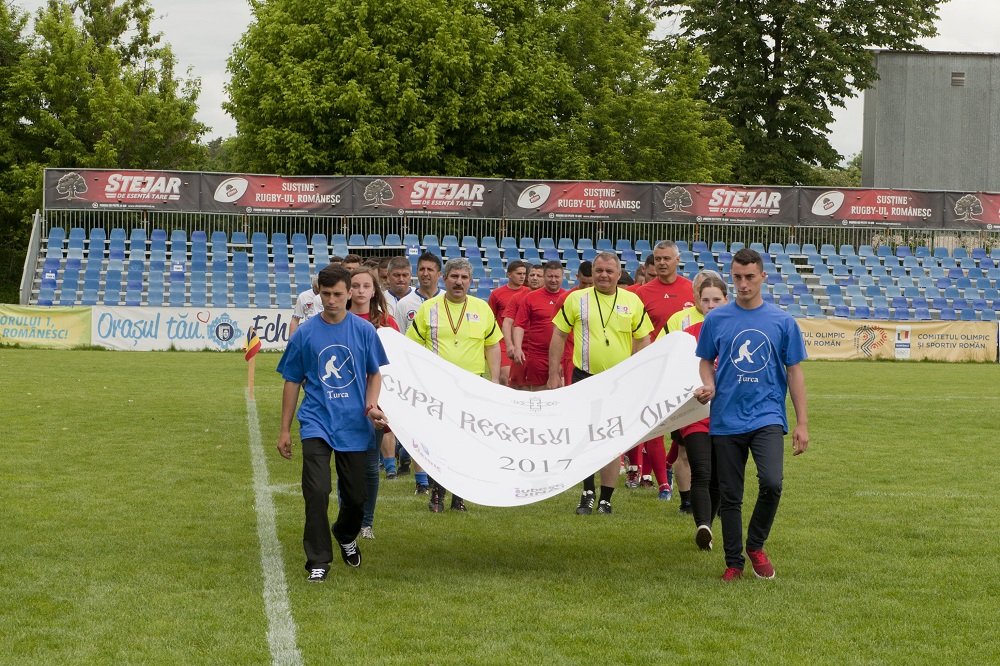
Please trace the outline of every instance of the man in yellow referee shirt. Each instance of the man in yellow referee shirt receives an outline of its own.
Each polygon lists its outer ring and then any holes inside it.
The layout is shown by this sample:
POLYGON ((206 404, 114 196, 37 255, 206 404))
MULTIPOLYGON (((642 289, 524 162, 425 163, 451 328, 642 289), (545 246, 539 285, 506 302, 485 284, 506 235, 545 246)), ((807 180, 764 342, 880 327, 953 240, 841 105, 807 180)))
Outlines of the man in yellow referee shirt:
MULTIPOLYGON (((406 332, 407 336, 442 358, 472 373, 486 377, 495 384, 499 382, 501 364, 499 343, 503 336, 492 310, 484 300, 468 295, 472 271, 471 263, 465 257, 448 260, 443 269, 445 293, 424 301, 406 332)), ((443 511, 445 488, 429 478, 431 489, 429 509, 436 513, 443 511)), ((467 511, 463 499, 453 494, 451 509, 461 511, 467 511)))
MULTIPOLYGON (((592 268, 594 287, 570 293, 553 319, 554 328, 549 350, 549 376, 547 388, 554 389, 560 387, 559 362, 569 335, 573 335, 574 350, 572 383, 576 383, 616 365, 648 345, 653 326, 639 297, 631 292, 618 288, 618 280, 621 274, 620 262, 616 254, 604 251, 594 259, 592 268)), ((620 462, 617 458, 601 469, 601 489, 598 513, 612 514, 611 498, 618 475, 620 462)), ((577 510, 577 514, 591 514, 595 498, 595 483, 592 475, 584 480, 584 490, 577 510)))

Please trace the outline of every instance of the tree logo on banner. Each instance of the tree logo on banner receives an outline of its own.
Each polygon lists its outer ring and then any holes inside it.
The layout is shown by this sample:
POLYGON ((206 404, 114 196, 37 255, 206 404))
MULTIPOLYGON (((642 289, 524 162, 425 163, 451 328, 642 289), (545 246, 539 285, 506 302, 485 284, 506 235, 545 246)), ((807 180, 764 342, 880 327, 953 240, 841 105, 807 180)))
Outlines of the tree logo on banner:
POLYGON ((983 212, 983 207, 979 198, 972 194, 966 194, 957 200, 954 207, 954 210, 959 219, 966 222, 973 221, 980 221, 977 216, 982 216, 983 212))
POLYGON ((676 186, 664 193, 663 202, 666 211, 671 212, 687 212, 683 209, 693 206, 693 200, 690 193, 686 188, 680 186, 676 186))
POLYGON ((869 357, 873 357, 873 352, 884 344, 887 339, 887 334, 881 327, 865 325, 857 328, 854 337, 855 348, 869 357))
POLYGON ((61 177, 57 182, 56 191, 60 194, 67 195, 60 199, 67 200, 82 199, 78 195, 88 192, 88 187, 84 178, 79 174, 75 172, 70 172, 61 177))
POLYGON ((386 201, 393 199, 393 194, 392 189, 388 182, 382 179, 375 179, 366 186, 364 193, 365 200, 372 202, 366 206, 381 206, 386 201))

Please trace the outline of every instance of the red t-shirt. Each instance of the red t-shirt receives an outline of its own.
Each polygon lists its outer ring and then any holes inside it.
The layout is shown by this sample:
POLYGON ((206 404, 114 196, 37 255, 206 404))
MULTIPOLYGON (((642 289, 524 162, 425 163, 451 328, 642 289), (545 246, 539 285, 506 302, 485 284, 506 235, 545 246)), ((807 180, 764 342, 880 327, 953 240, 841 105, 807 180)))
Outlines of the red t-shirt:
POLYGON ((503 319, 509 318, 512 319, 516 319, 518 309, 528 294, 535 293, 528 288, 516 292, 513 298, 509 299, 504 309, 502 318, 498 318, 498 322, 502 323, 503 319))
MULTIPOLYGON (((383 321, 381 326, 376 326, 376 328, 383 327, 390 327, 397 331, 400 331, 397 323, 391 315, 384 313, 383 316, 383 321)), ((356 314, 361 318, 367 321, 370 321, 370 313, 356 314)))
POLYGON ((678 275, 673 283, 667 284, 657 278, 638 287, 634 292, 639 296, 646 308, 647 313, 654 327, 651 337, 654 341, 671 316, 683 309, 694 306, 693 286, 690 280, 678 275))
POLYGON ((552 336, 553 326, 552 321, 565 299, 567 292, 561 289, 555 293, 551 293, 544 288, 525 294, 518 299, 517 310, 513 326, 524 329, 522 348, 526 356, 530 359, 547 361, 549 348, 552 336))
MULTIPOLYGON (((707 418, 700 421, 696 422, 684 427, 680 428, 682 438, 694 433, 709 433, 710 418, 707 418)), ((692 335, 696 340, 699 338, 703 322, 699 322, 685 329, 684 332, 692 335)))
MULTIPOLYGON (((509 287, 509 285, 504 285, 493 290, 488 300, 488 305, 494 313, 498 325, 502 326, 502 323, 505 310, 510 301, 512 300, 523 291, 530 291, 529 287, 523 286, 516 290, 509 287)), ((501 360, 510 363, 506 356, 506 347, 505 340, 501 340, 501 360)))

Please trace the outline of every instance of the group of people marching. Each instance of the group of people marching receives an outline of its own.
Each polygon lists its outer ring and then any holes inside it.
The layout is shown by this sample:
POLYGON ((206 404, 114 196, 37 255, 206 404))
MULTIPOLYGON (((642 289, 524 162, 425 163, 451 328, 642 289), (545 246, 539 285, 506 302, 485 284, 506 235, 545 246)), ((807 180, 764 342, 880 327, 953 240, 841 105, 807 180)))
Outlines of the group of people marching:
MULTIPOLYGON (((662 437, 640 443, 625 454, 626 487, 651 486, 655 475, 659 499, 672 499, 672 472, 676 472, 681 513, 693 515, 697 547, 712 550, 714 516, 720 516, 728 582, 742 577, 745 564, 742 521, 744 478, 748 454, 754 457, 760 489, 747 532, 745 552, 757 577, 772 578, 775 570, 763 548, 775 516, 782 489, 784 436, 789 432, 784 397, 790 393, 797 420, 792 436, 793 456, 808 448, 806 393, 801 364, 807 353, 796 321, 779 308, 762 300, 761 287, 766 281, 761 255, 747 248, 734 254, 730 272, 735 298, 730 303, 728 286, 717 272, 704 270, 691 281, 678 274, 679 250, 673 241, 660 241, 634 280, 622 274, 619 256, 608 251, 581 265, 574 288, 563 289, 564 268, 557 260, 535 267, 516 260, 507 265, 508 281, 483 300, 469 294, 473 270, 467 258, 452 258, 443 266, 438 256, 425 252, 417 261, 417 287, 411 287, 410 261, 401 255, 365 265, 355 254, 335 261, 318 273, 313 291, 300 294, 289 341, 277 370, 285 380, 278 452, 291 458, 291 425, 300 390, 305 394, 299 413, 303 460, 302 489, 306 507, 304 543, 309 581, 325 581, 334 553, 328 514, 331 455, 337 470, 340 511, 331 531, 348 566, 361 565, 357 536, 371 538, 382 456, 387 480, 409 471, 411 463, 404 451, 397 471, 396 444, 384 413, 379 409, 380 367, 389 363, 374 329, 390 326, 449 362, 494 382, 530 392, 585 381, 629 357, 665 334, 682 330, 696 337, 701 383, 694 396, 710 406, 710 418, 673 432, 669 453, 662 437)), ((618 456, 599 471, 600 490, 592 474, 585 479, 576 514, 613 513, 612 498, 623 463, 618 456)), ((431 512, 443 512, 446 490, 412 462, 417 494, 427 494, 431 512)), ((451 510, 467 511, 463 498, 452 495, 451 510)))

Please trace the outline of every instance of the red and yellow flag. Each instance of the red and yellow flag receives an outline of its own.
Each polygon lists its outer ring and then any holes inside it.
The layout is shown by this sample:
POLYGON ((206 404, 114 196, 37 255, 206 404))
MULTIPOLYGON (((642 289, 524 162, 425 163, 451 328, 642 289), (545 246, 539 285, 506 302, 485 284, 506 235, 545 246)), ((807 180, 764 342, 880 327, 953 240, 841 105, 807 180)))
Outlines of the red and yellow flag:
POLYGON ((246 342, 243 349, 246 352, 245 357, 245 361, 250 361, 261 348, 261 342, 254 327, 254 329, 248 330, 246 342))

